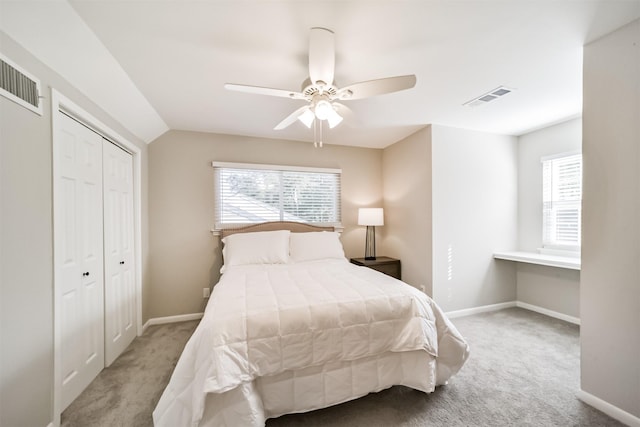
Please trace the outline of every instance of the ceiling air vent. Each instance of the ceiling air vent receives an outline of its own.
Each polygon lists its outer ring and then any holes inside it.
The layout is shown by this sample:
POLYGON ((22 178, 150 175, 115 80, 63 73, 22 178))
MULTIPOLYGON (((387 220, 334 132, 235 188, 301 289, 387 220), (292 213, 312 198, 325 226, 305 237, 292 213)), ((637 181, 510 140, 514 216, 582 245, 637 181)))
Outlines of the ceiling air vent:
POLYGON ((467 102, 462 105, 469 106, 473 107, 485 104, 499 98, 512 92, 513 89, 502 86, 494 89, 467 102))
POLYGON ((27 72, 16 64, 0 53, 0 95, 5 97, 42 116, 42 110, 40 94, 40 81, 32 76, 27 72))

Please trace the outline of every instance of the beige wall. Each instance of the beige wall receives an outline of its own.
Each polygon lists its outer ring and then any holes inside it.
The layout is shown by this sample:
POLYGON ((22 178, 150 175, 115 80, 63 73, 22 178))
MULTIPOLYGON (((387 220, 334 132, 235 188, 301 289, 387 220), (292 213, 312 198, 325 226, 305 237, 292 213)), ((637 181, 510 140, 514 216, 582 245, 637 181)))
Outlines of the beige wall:
MULTIPOLYGON (((532 252, 537 252, 542 245, 542 172, 541 157, 550 155, 582 150, 582 118, 577 118, 523 135, 518 138, 518 250, 532 252)), ((579 318, 580 280, 580 272, 578 271, 521 263, 517 264, 517 300, 573 317, 579 318)))
POLYGON ((52 254, 51 149, 50 132, 47 118, 36 115, 4 98, 0 98, 0 144, 1 226, 0 337, 0 425, 45 425, 52 420, 53 359, 52 254), (33 402, 39 403, 40 407, 34 407, 33 402))
POLYGON ((582 390, 634 416, 636 425, 640 417, 640 316, 640 19, 586 46, 584 50, 583 157, 584 164, 583 229, 581 288, 581 386, 582 390))
POLYGON ((433 199, 433 298, 446 312, 512 301, 516 300, 516 267, 514 263, 494 261, 493 252, 514 249, 517 241, 517 141, 514 137, 432 125, 433 199))
POLYGON ((522 135, 518 139, 518 249, 523 251, 536 252, 542 245, 542 170, 541 157, 574 151, 580 152, 582 148, 582 119, 578 118, 522 135))
POLYGON ((429 126, 384 149, 383 156, 383 183, 385 218, 385 225, 382 229, 382 245, 378 253, 401 259, 402 280, 419 289, 423 287, 428 295, 432 295, 432 255, 431 248, 432 238, 431 225, 432 221, 431 188, 431 128, 429 126))
POLYGON ((580 316, 579 304, 580 298, 580 271, 569 269, 522 263, 517 263, 516 279, 517 283, 517 301, 522 302, 576 318, 580 316))
POLYGON ((149 145, 150 212, 150 246, 152 291, 149 296, 149 317, 157 317, 202 312, 204 307, 202 289, 218 282, 221 259, 219 238, 210 232, 214 225, 213 169, 210 162, 215 161, 337 168, 342 169, 342 222, 345 228, 341 238, 347 257, 363 257, 365 237, 364 227, 357 226, 357 208, 382 206, 382 150, 330 145, 317 149, 310 143, 181 131, 170 131, 149 145))
POLYGON ((52 176, 51 87, 56 89, 112 129, 140 147, 143 160, 143 259, 146 264, 146 218, 147 214, 146 195, 146 144, 138 140, 54 72, 28 53, 5 34, 0 31, 0 49, 5 55, 42 81, 44 115, 40 116, 0 96, 0 182, 1 188, 0 245, 0 426, 45 426, 53 421, 53 261, 52 176))
POLYGON ((388 254, 401 259, 403 280, 418 288, 423 288, 447 312, 516 300, 516 267, 514 263, 495 263, 492 256, 494 251, 514 249, 516 245, 516 225, 517 209, 516 138, 432 125, 384 149, 383 160, 385 222, 383 249, 388 254))

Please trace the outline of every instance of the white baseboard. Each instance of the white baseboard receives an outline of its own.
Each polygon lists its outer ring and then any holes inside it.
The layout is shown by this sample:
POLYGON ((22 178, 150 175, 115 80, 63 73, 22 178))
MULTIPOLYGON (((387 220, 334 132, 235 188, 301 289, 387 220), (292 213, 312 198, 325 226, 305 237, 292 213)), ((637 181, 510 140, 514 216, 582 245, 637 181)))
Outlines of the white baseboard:
POLYGON ((577 395, 580 400, 619 421, 631 427, 640 427, 640 418, 621 409, 589 393, 582 390, 579 390, 577 395))
POLYGON ((142 333, 150 326, 155 325, 171 323, 181 322, 185 321, 198 320, 202 318, 204 313, 193 313, 191 314, 187 314, 171 316, 154 318, 149 319, 143 326, 142 333))
POLYGON ((517 301, 515 306, 522 308, 542 314, 565 321, 578 325, 580 325, 580 319, 576 317, 568 315, 551 310, 545 308, 530 304, 519 301, 517 301))
POLYGON ((467 316, 475 314, 500 310, 502 309, 516 307, 517 301, 511 301, 509 302, 501 303, 459 310, 451 311, 445 313, 448 318, 453 318, 467 316))
POLYGON ((576 317, 571 316, 551 310, 541 307, 519 301, 511 301, 509 302, 501 303, 453 311, 446 312, 447 317, 452 318, 467 316, 487 312, 495 311, 507 308, 518 307, 539 313, 575 324, 580 325, 580 319, 576 317))

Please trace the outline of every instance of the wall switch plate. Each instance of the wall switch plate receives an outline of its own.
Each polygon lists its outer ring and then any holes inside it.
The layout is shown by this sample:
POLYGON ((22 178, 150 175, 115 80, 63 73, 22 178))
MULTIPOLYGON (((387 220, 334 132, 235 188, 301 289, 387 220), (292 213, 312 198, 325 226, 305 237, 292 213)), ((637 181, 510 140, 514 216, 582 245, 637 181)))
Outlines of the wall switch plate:
POLYGON ((203 298, 209 298, 210 296, 210 288, 206 287, 208 288, 203 288, 203 298))

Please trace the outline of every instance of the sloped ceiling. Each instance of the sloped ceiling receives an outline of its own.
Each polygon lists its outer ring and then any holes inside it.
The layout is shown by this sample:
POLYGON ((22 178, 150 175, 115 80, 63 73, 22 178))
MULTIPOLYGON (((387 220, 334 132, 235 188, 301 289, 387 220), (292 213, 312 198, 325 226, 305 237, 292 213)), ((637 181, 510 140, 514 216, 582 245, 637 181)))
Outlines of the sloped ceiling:
POLYGON ((308 74, 307 59, 309 28, 319 26, 334 30, 336 43, 336 83, 341 86, 370 79, 407 74, 417 75, 417 87, 406 91, 348 102, 356 117, 325 133, 324 143, 383 148, 431 123, 495 133, 517 135, 580 115, 582 99, 582 45, 640 17, 640 1, 295 1, 241 1, 18 1, 1 1, 0 28, 78 87, 134 133, 149 142, 169 129, 176 129, 308 141, 313 141, 313 132, 299 123, 275 132, 273 127, 304 102, 224 90, 224 82, 298 90, 308 74), (500 85, 515 89, 513 93, 483 106, 467 107, 462 104, 500 85), (24 23, 37 21, 38 32, 26 29, 24 23))

